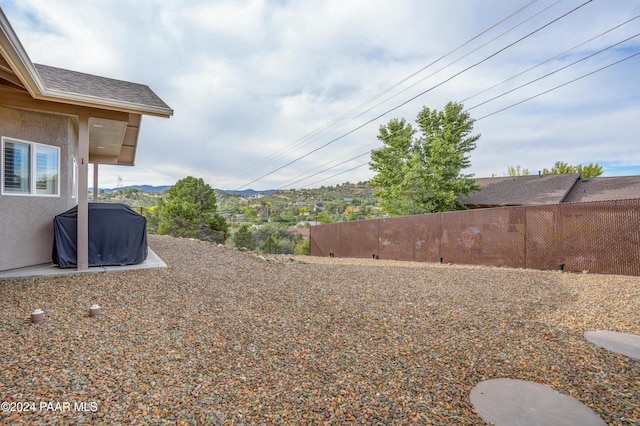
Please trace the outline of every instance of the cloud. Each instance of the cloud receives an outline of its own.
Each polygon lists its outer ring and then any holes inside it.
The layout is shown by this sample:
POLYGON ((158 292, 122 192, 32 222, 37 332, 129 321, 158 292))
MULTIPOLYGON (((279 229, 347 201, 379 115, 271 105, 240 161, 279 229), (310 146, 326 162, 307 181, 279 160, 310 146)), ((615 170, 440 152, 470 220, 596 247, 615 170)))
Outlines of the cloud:
MULTIPOLYGON (((580 5, 582 1, 538 1, 503 22, 499 21, 530 2, 474 1, 328 1, 318 2, 249 0, 237 1, 168 1, 159 0, 74 2, 70 0, 0 1, 2 7, 34 62, 147 84, 176 111, 172 119, 143 118, 135 169, 100 167, 101 182, 115 182, 118 174, 128 183, 164 184, 191 175, 202 177, 214 187, 232 189, 248 184, 256 190, 308 184, 366 163, 366 156, 347 163, 348 159, 380 146, 376 138, 379 126, 398 116, 412 122, 423 106, 440 109, 450 100, 460 100, 479 94, 465 103, 468 108, 490 99, 640 32, 640 18, 566 53, 571 48, 639 14, 640 6, 633 0, 615 1, 615 5, 591 2, 555 23, 550 22, 580 5), (489 90, 480 92, 546 60, 550 61, 489 90), (345 164, 305 180, 299 180, 340 162, 345 164), (498 22, 496 27, 455 51, 455 49, 498 22), (414 101, 399 105, 422 92, 414 101)), ((640 90, 635 77, 640 59, 634 58, 558 89, 550 90, 640 50, 639 37, 622 45, 500 97, 470 111, 475 119, 508 107, 506 111, 477 120, 475 130, 482 135, 471 158, 473 172, 478 176, 502 175, 509 166, 518 164, 531 170, 549 168, 556 160, 572 163, 598 162, 611 168, 611 173, 640 167, 640 156, 634 148, 640 129, 640 90), (548 90, 552 91, 516 106, 511 105, 548 90)), ((365 166, 324 181, 318 185, 370 179, 371 174, 365 166)))

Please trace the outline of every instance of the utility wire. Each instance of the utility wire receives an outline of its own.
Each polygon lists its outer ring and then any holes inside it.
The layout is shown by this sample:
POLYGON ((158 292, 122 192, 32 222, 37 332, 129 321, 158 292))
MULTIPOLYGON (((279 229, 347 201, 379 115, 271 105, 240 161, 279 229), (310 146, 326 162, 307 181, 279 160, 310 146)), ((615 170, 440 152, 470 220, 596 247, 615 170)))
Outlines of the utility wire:
MULTIPOLYGON (((578 77, 559 85, 530 97, 481 117, 473 121, 477 121, 486 118, 513 107, 558 89, 574 82, 592 75, 630 59, 636 56, 640 55, 640 51, 619 60, 578 77)), ((330 179, 362 166, 369 163, 365 163, 354 168, 330 176, 318 181, 306 185, 303 187, 308 187, 320 182, 330 179)), ((371 151, 361 154, 335 166, 326 169, 313 175, 307 177, 306 179, 328 170, 332 169, 338 166, 370 153, 371 151)), ((579 62, 605 50, 607 50, 613 47, 640 35, 639 33, 622 41, 582 59, 575 63, 579 62)), ((520 87, 522 87, 540 79, 538 78, 520 87)), ((568 67, 566 66, 554 71, 554 73, 568 67)), ((512 90, 504 94, 514 91, 512 90)))
MULTIPOLYGON (((408 76, 403 79, 399 82, 381 92, 343 114, 331 122, 299 139, 289 146, 284 148, 239 174, 238 176, 246 174, 256 170, 291 152, 299 144, 305 141, 308 141, 300 147, 308 145, 312 141, 314 137, 320 134, 325 130, 336 125, 342 121, 345 121, 351 114, 384 95, 420 73, 473 41, 532 5, 539 0, 533 0, 528 3, 478 34, 457 47, 408 76)), ((355 117, 356 118, 362 115, 362 113, 355 117)), ((557 0, 556 4, 561 1, 557 0)))
POLYGON ((520 101, 481 117, 474 121, 478 121, 494 115, 533 99, 534 99, 550 92, 587 77, 608 68, 630 59, 636 56, 640 55, 640 51, 610 64, 583 75, 580 76, 562 84, 520 101))
MULTIPOLYGON (((523 6, 457 47, 406 77, 399 82, 395 84, 360 104, 326 125, 304 136, 285 148, 260 161, 255 165, 240 173, 238 176, 250 173, 275 160, 282 157, 292 151, 296 146, 305 141, 308 141, 300 147, 303 147, 309 144, 313 138, 321 133, 325 130, 336 125, 340 122, 345 120, 353 113, 379 98, 443 59, 447 57, 491 30, 524 10, 539 0, 531 0, 529 3, 523 6)), ((554 4, 546 8, 533 17, 545 11, 563 0, 557 0, 554 4)), ((353 118, 356 118, 371 110, 367 110, 353 118)), ((519 25, 531 19, 530 17, 519 25)), ((406 89, 396 95, 396 96, 407 90, 406 89)), ((376 107, 381 105, 377 103, 376 107)), ((388 99, 382 102, 386 102, 388 99)), ((408 87, 413 87, 414 85, 408 87)))
POLYGON ((354 117, 357 118, 373 110, 383 104, 391 100, 428 79, 474 53, 517 28, 553 7, 563 0, 559 0, 549 6, 496 36, 474 49, 462 56, 435 71, 424 77, 400 91, 385 99, 354 117))
POLYGON ((579 63, 619 45, 636 37, 640 36, 640 33, 638 33, 626 39, 602 49, 553 71, 546 74, 528 82, 482 102, 471 107, 465 110, 469 111, 497 99, 515 91, 534 83, 552 75, 563 70, 579 63))
POLYGON ((332 178, 357 169, 366 165, 368 165, 368 162, 366 162, 347 170, 341 172, 320 180, 316 181, 304 186, 304 188, 307 188, 318 183, 325 181, 332 178))
POLYGON ((301 178, 297 180, 284 185, 277 189, 284 189, 294 184, 308 179, 312 177, 325 172, 334 168, 352 161, 356 159, 370 154, 371 150, 367 151, 333 166, 324 169, 318 172, 301 178))
POLYGON ((448 82, 467 71, 487 61, 536 33, 546 28, 554 23, 575 12, 594 0, 587 0, 587 1, 556 18, 544 25, 513 42, 495 52, 481 60, 469 66, 458 72, 434 86, 412 97, 398 105, 382 113, 360 125, 346 133, 314 149, 303 155, 298 157, 279 167, 237 188, 239 190, 268 176, 287 167, 292 164, 340 140, 384 116, 391 112, 396 110, 423 95, 448 82))
POLYGON ((639 18, 640 15, 636 15, 636 16, 597 35, 567 50, 525 70, 499 83, 493 85, 475 94, 464 99, 460 102, 464 104, 467 101, 479 95, 499 86, 520 76, 528 72, 560 57, 594 40, 639 18))

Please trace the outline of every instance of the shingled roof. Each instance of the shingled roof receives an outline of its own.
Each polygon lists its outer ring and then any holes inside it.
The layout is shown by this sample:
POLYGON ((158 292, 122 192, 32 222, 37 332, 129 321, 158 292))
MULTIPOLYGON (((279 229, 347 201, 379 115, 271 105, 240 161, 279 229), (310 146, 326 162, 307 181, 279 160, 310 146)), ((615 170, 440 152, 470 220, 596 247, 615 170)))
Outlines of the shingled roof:
POLYGON ((103 111, 111 111, 158 116, 167 118, 173 115, 173 110, 164 102, 146 85, 119 80, 33 63, 0 7, 0 89, 8 89, 12 90, 5 97, 13 96, 14 106, 19 100, 20 94, 28 93, 33 100, 92 108, 103 111))
POLYGON ((625 176, 621 177, 600 177, 585 179, 581 179, 576 182, 571 190, 567 195, 564 202, 578 202, 605 201, 629 199, 635 199, 640 198, 640 176, 625 176))
POLYGON ((578 173, 564 174, 482 178, 476 180, 482 189, 468 197, 462 196, 458 198, 467 208, 482 208, 507 206, 536 205, 601 201, 610 201, 640 198, 640 176, 606 177, 598 177, 586 179, 581 179, 578 173))
POLYGON ((555 204, 563 202, 568 193, 579 178, 579 173, 567 174, 539 175, 526 176, 481 178, 476 181, 483 189, 468 196, 462 196, 458 199, 469 208, 476 208, 506 206, 555 204))
POLYGON ((34 65, 47 91, 57 91, 66 94, 75 94, 104 101, 113 101, 121 103, 126 103, 143 108, 148 107, 171 110, 169 106, 146 85, 88 74, 39 64, 34 65))

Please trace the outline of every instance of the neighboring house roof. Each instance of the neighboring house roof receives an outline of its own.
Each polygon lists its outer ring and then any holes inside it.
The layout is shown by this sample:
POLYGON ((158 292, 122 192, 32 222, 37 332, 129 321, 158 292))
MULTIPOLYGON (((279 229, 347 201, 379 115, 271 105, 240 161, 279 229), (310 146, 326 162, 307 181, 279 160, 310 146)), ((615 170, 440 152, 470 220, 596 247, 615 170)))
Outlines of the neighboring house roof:
POLYGON ((300 235, 304 238, 309 238, 310 234, 310 228, 296 227, 288 227, 288 232, 300 235))
POLYGON ((570 203, 600 201, 610 201, 640 198, 640 176, 612 177, 600 177, 585 179, 581 179, 578 173, 568 174, 483 178, 476 179, 482 189, 468 197, 463 196, 458 198, 467 208, 485 208, 492 207, 570 203))
POLYGON ((462 196, 458 198, 466 207, 473 208, 527 205, 556 204, 563 202, 568 193, 579 178, 579 173, 567 174, 541 175, 486 178, 480 178, 476 180, 482 189, 467 196, 462 196))
POLYGON ((600 177, 585 179, 581 179, 576 182, 563 202, 580 202, 603 201, 630 199, 635 199, 640 198, 640 176, 625 176, 623 177, 600 177))

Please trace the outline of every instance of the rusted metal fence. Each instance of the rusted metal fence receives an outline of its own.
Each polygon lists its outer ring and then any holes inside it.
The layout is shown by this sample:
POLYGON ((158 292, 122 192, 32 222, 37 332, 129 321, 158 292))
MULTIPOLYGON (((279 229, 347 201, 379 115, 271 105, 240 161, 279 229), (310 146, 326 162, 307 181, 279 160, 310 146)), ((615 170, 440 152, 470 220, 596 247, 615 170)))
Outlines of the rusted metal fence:
POLYGON ((640 275, 640 199, 616 201, 481 209, 362 221, 344 222, 310 227, 310 254, 316 256, 369 258, 484 265, 551 270, 560 268, 566 271, 630 275, 640 275))

